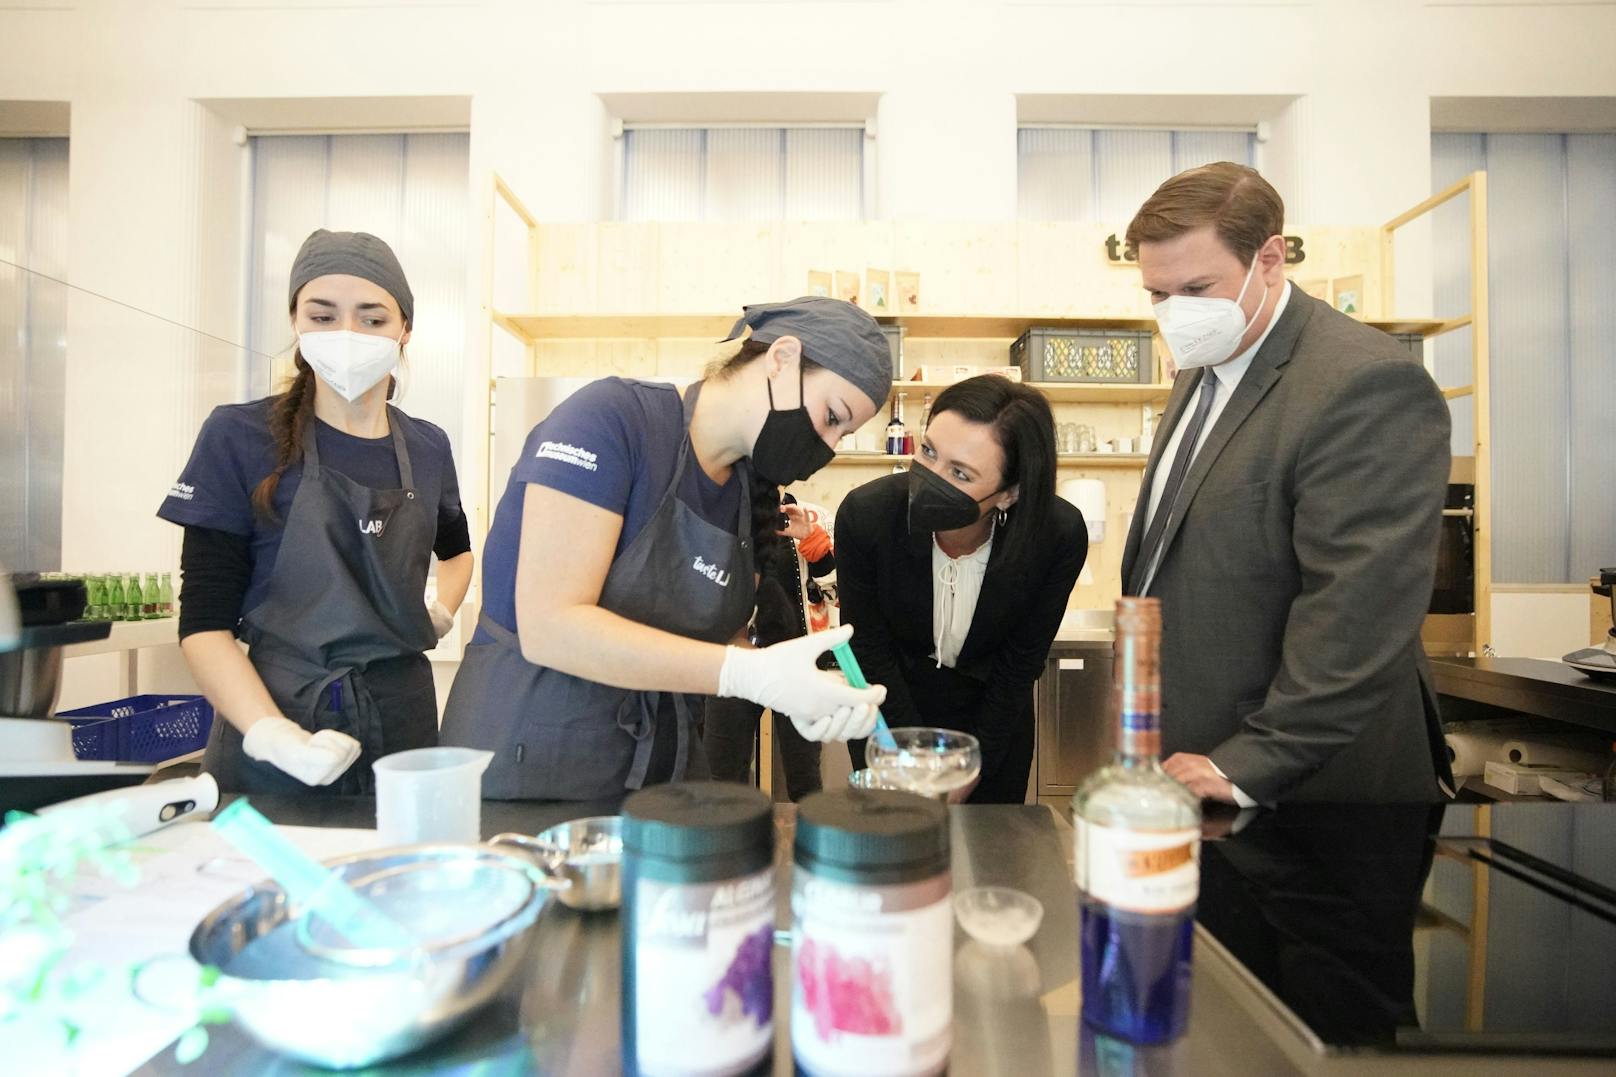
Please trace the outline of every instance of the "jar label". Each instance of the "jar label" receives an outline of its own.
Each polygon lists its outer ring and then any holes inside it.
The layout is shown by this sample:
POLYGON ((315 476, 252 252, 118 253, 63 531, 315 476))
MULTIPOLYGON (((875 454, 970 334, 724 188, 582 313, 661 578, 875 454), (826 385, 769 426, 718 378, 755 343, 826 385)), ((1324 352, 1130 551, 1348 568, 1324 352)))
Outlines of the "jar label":
POLYGON ((1075 839, 1074 869, 1078 891, 1089 898, 1115 908, 1149 914, 1178 912, 1194 904, 1198 896, 1200 831, 1196 828, 1157 830, 1119 828, 1090 823, 1079 817, 1074 819, 1075 839))
POLYGON ((792 902, 794 922, 791 1031, 794 1053, 803 1067, 813 1073, 831 1075, 914 1074, 941 1072, 951 1047, 953 930, 949 878, 946 874, 913 883, 859 886, 821 880, 799 866, 794 875, 792 902))
POLYGON ((737 1073, 754 1064, 772 1049, 773 985, 771 963, 774 929, 774 875, 772 867, 741 879, 701 884, 668 883, 639 878, 634 903, 635 1048, 637 1066, 647 1076, 737 1073))

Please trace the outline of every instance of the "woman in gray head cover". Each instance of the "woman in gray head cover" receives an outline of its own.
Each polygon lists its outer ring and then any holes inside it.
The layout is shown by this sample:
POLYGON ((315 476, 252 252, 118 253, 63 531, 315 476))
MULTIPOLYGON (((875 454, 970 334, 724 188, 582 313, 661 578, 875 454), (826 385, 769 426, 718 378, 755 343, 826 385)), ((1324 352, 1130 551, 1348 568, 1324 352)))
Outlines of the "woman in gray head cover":
POLYGON ((661 781, 703 776, 707 767, 693 726, 704 696, 742 697, 773 710, 815 741, 867 735, 885 689, 857 689, 816 667, 818 656, 850 634, 845 628, 761 648, 741 646, 753 609, 759 556, 770 556, 780 524, 778 487, 807 478, 831 460, 836 441, 872 417, 891 389, 891 352, 871 316, 844 301, 813 297, 747 308, 730 336, 751 332, 736 354, 681 394, 670 385, 613 378, 598 380, 564 401, 530 433, 498 507, 484 550, 483 614, 444 711, 443 741, 496 752, 484 779, 484 795, 502 798, 599 799, 661 781))
POLYGON ((447 437, 441 429, 388 404, 414 320, 413 295, 392 249, 372 234, 318 230, 307 238, 293 264, 288 294, 297 373, 284 394, 215 409, 202 428, 189 462, 157 514, 184 527, 179 635, 188 666, 217 712, 203 766, 225 789, 252 792, 369 792, 372 762, 388 753, 437 744, 437 708, 427 651, 448 631, 471 578, 472 554, 447 437), (432 554, 439 558, 436 600, 428 607, 425 591, 432 554))

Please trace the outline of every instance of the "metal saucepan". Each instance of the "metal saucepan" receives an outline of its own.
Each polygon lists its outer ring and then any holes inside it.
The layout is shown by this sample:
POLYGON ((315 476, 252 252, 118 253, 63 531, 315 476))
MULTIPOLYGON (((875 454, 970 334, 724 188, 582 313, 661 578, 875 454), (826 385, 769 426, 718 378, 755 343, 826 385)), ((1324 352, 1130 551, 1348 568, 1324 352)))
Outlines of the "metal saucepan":
POLYGON ((617 909, 621 901, 621 873, 622 851, 621 821, 619 816, 597 816, 572 820, 549 828, 534 836, 512 833, 498 834, 488 844, 514 846, 534 857, 546 870, 569 884, 556 895, 563 904, 581 911, 617 909))

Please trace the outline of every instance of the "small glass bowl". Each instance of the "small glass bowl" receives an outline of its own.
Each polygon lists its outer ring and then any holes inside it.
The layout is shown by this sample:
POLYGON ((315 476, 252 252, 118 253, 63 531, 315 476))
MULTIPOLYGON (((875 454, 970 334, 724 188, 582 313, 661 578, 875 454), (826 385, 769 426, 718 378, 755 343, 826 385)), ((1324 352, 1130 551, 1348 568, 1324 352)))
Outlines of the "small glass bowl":
POLYGON ((950 793, 970 786, 979 776, 981 768, 980 742, 971 735, 949 729, 925 727, 899 727, 891 730, 892 747, 883 747, 877 735, 866 743, 866 757, 869 767, 885 786, 892 786, 940 801, 946 802, 950 793))
POLYGON ((1022 891, 1010 888, 989 886, 969 888, 956 893, 953 898, 955 915, 962 928, 974 939, 986 945, 998 947, 1013 947, 1022 945, 1036 934, 1043 916, 1043 906, 1036 898, 1022 891))

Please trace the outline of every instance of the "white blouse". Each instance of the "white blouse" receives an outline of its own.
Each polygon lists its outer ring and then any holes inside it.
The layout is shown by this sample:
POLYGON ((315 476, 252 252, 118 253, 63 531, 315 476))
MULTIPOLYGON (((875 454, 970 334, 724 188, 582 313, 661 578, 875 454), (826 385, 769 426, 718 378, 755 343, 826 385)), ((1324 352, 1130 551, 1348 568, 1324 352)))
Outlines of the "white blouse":
POLYGON ((939 666, 954 667, 971 626, 991 552, 993 536, 991 530, 988 540, 974 552, 958 558, 950 558, 933 539, 932 562, 934 580, 933 617, 934 656, 939 666))

